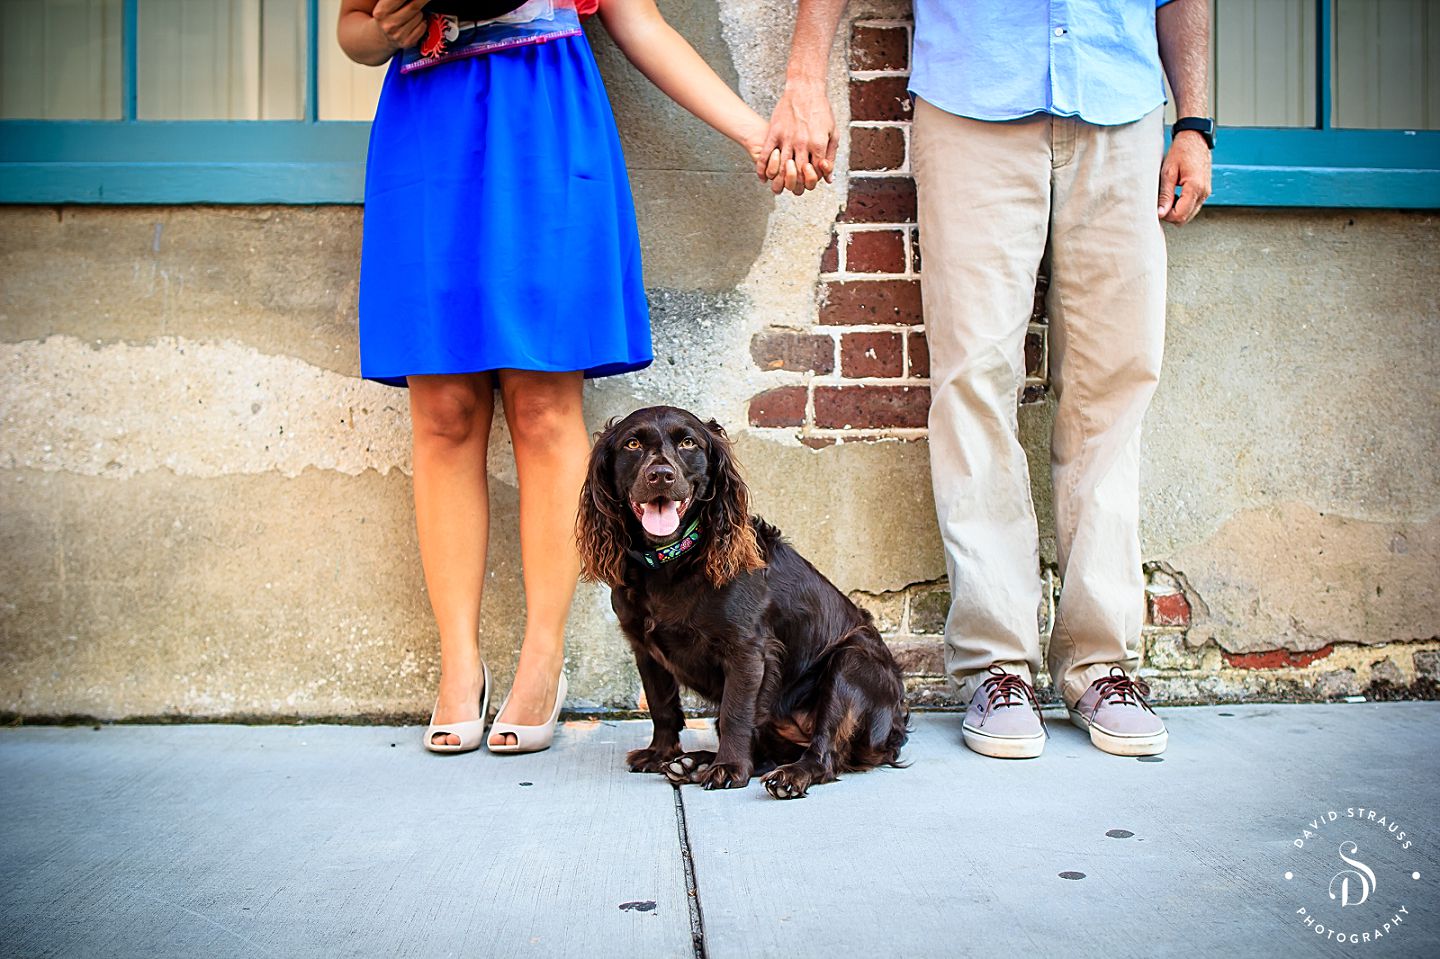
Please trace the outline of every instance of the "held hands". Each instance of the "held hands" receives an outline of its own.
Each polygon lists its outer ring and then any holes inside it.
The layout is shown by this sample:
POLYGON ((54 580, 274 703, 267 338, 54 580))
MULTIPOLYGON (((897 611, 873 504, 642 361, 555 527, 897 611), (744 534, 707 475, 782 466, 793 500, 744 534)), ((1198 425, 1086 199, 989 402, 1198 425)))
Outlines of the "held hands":
POLYGON ((1193 219, 1211 193, 1211 152, 1201 135, 1194 131, 1182 131, 1174 136, 1171 146, 1162 165, 1157 211, 1158 218, 1181 226, 1193 219), (1178 198, 1174 192, 1178 184, 1182 190, 1178 198))
POLYGON ((768 183, 775 194, 788 190, 797 196, 816 188, 822 178, 828 183, 832 180, 838 143, 833 116, 823 82, 792 81, 787 84, 768 125, 757 140, 746 144, 756 165, 757 176, 768 183))
POLYGON ((739 142, 756 166, 757 174, 762 181, 768 182, 773 193, 778 195, 788 189, 798 196, 815 187, 821 178, 813 166, 807 163, 803 173, 797 168, 793 156, 787 163, 782 163, 780 148, 771 147, 767 158, 765 151, 769 127, 765 120, 758 115, 754 115, 753 125, 748 124, 739 142))

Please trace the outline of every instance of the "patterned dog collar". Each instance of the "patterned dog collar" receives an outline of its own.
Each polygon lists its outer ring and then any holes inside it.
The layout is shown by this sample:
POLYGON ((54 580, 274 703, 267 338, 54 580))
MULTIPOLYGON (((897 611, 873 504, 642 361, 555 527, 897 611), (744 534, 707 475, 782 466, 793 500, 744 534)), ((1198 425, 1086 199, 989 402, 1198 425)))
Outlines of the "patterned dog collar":
POLYGON ((649 551, 630 551, 632 555, 648 567, 654 569, 665 563, 674 561, 695 547, 701 539, 701 532, 698 518, 691 522, 679 539, 673 542, 649 551))

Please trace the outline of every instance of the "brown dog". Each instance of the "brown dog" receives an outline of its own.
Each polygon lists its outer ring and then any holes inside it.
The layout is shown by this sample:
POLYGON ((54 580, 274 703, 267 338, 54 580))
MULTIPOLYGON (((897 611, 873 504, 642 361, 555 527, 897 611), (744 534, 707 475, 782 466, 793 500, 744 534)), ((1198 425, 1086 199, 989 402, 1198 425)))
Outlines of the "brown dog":
POLYGON ((767 790, 776 798, 799 798, 813 784, 833 781, 838 773, 897 763, 909 720, 900 670, 869 617, 793 549, 775 528, 748 513, 748 495, 722 427, 671 406, 640 409, 606 428, 593 449, 579 510, 578 537, 586 577, 612 586, 612 604, 634 653, 654 725, 651 744, 626 756, 632 772, 662 772, 675 782, 699 782, 708 789, 742 787, 759 770, 767 790), (719 705, 718 750, 684 753, 681 748, 680 683, 719 705))

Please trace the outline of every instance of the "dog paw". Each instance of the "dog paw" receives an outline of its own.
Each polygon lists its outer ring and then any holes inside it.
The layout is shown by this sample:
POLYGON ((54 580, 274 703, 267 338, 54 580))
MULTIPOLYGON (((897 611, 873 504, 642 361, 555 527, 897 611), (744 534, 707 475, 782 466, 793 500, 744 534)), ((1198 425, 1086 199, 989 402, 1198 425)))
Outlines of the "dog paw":
POLYGON ((751 777, 750 767, 732 763, 712 763, 708 769, 694 780, 708 790, 719 789, 742 788, 747 785, 751 777))
POLYGON ((695 751, 684 753, 665 763, 662 771, 669 781, 677 785, 696 782, 709 769, 715 758, 715 753, 710 751, 695 751))
POLYGON ((626 754, 626 762, 630 772, 647 773, 663 773, 666 763, 681 753, 680 747, 678 745, 669 749, 644 748, 632 750, 626 754))
POLYGON ((804 798, 810 785, 815 781, 811 772, 795 763, 779 767, 762 777, 762 782, 767 792, 775 799, 785 799, 804 798))

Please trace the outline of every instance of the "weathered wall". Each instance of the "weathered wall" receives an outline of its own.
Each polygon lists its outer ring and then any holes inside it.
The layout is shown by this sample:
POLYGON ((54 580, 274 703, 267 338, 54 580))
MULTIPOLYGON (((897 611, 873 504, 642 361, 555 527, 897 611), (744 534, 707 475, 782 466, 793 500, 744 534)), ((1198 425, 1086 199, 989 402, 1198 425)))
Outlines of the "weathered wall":
MULTIPOLYGON (((429 708, 437 666, 409 506, 405 394, 356 379, 355 298, 361 212, 353 208, 7 208, 0 223, 0 711, 36 716, 414 716, 429 708)), ((1440 678, 1440 561, 1436 322, 1439 221, 1419 214, 1215 210, 1173 232, 1167 370, 1146 428, 1144 552, 1152 573, 1146 673, 1169 700, 1387 692, 1440 678)), ((780 525, 821 568, 872 608, 908 667, 917 701, 945 701, 939 666, 944 571, 933 528, 922 412, 927 384, 914 263, 907 251, 913 240, 903 102, 868 85, 903 75, 903 5, 870 5, 836 51, 833 93, 855 173, 806 198, 770 198, 733 146, 665 104, 597 37, 631 164, 651 287, 658 361, 650 370, 589 385, 591 425, 648 402, 673 402, 722 419, 737 436, 758 509, 780 525), (856 246, 853 233, 895 234, 856 246)), ((756 107, 768 111, 782 70, 789 3, 755 1, 665 5, 675 23, 756 107)), ((515 479, 503 426, 493 438, 494 535, 481 641, 502 683, 512 667, 523 613, 514 522, 515 479)), ((638 685, 600 588, 581 587, 570 624, 571 708, 633 708, 638 685)), ((1021 410, 1042 524, 1049 521, 1043 315, 1036 313, 1030 400, 1021 410)))

